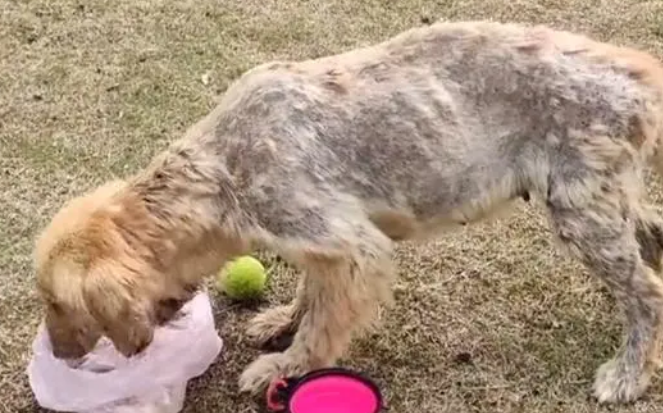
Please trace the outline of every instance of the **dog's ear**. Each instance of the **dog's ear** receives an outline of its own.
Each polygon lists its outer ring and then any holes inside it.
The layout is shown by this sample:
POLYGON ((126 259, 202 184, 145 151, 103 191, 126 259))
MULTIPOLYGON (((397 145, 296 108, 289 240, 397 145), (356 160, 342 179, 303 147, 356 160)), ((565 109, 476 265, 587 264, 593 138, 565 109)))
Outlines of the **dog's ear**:
POLYGON ((102 333, 112 341, 116 349, 125 356, 129 357, 139 353, 152 342, 155 324, 153 299, 143 283, 145 279, 140 278, 145 276, 136 272, 118 263, 106 262, 94 266, 84 283, 83 296, 87 307, 92 317, 96 320, 102 333))

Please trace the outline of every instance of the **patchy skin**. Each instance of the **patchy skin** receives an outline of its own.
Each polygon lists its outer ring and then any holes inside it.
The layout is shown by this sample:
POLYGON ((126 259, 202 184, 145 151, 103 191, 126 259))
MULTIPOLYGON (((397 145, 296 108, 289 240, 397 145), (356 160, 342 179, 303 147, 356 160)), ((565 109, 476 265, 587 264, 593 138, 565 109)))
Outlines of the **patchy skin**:
POLYGON ((596 42, 583 36, 547 28, 483 22, 440 23, 410 30, 380 44, 308 61, 268 63, 248 71, 228 89, 218 106, 135 176, 74 199, 57 214, 38 240, 36 254, 38 284, 46 305, 48 327, 60 356, 83 355, 100 334, 108 335, 122 353, 133 355, 150 343, 154 326, 169 318, 205 277, 215 272, 227 259, 260 248, 269 248, 303 270, 294 302, 265 311, 253 320, 247 332, 259 344, 276 343, 280 337, 292 336, 292 342, 282 352, 260 356, 240 377, 241 390, 259 392, 273 378, 333 365, 344 353, 355 334, 370 326, 380 306, 389 302, 393 275, 391 254, 394 242, 438 235, 452 227, 481 220, 521 198, 535 197, 545 201, 557 239, 609 286, 626 314, 624 344, 613 359, 598 369, 593 393, 600 402, 631 402, 646 390, 657 363, 663 304, 663 284, 658 276, 663 242, 663 224, 644 199, 641 173, 647 161, 663 172, 663 70, 658 61, 643 52, 596 42))

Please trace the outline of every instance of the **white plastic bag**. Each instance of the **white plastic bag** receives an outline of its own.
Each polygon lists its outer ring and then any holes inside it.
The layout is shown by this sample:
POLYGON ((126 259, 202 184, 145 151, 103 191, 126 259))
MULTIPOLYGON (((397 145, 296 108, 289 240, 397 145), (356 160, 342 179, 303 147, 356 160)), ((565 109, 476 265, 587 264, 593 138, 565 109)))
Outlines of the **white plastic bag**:
POLYGON ((214 362, 221 350, 223 343, 216 331, 209 298, 206 293, 201 292, 181 308, 179 317, 172 322, 155 330, 153 342, 138 356, 127 358, 117 352, 108 339, 102 338, 94 349, 75 367, 53 356, 48 336, 43 325, 33 343, 33 356, 28 367, 29 382, 39 405, 50 410, 83 413, 178 413, 182 408, 188 380, 200 375, 214 362))

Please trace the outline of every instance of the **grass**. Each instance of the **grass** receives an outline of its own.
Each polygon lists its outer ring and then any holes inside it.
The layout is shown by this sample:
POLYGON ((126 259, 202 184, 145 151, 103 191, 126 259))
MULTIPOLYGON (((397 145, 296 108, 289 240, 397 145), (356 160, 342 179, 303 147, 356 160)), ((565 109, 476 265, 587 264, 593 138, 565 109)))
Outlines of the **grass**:
MULTIPOLYGON (((112 177, 135 171, 215 104, 215 99, 239 73, 266 60, 318 56, 381 40, 426 20, 486 18, 544 23, 589 33, 604 40, 640 46, 663 58, 663 2, 625 0, 227 0, 115 0, 0 0, 0 234, 0 413, 37 412, 24 372, 40 313, 33 286, 30 256, 34 236, 64 200, 112 177)), ((496 412, 656 412, 663 401, 663 380, 657 378, 644 399, 633 406, 601 408, 587 397, 595 368, 612 354, 619 342, 620 328, 614 303, 603 287, 577 264, 555 251, 540 206, 521 204, 513 216, 470 228, 422 246, 401 245, 397 257, 402 272, 396 290, 397 306, 385 314, 379 332, 356 341, 343 364, 366 371, 383 387, 391 413, 496 412)), ((186 412, 259 412, 256 402, 236 393, 237 374, 258 353, 247 350, 241 334, 244 322, 254 311, 233 307, 221 297, 215 297, 217 323, 226 345, 221 361, 190 385, 186 412)), ((269 296, 272 303, 289 301, 296 274, 279 264, 269 296)), ((660 184, 652 181, 651 196, 660 202, 660 184)))

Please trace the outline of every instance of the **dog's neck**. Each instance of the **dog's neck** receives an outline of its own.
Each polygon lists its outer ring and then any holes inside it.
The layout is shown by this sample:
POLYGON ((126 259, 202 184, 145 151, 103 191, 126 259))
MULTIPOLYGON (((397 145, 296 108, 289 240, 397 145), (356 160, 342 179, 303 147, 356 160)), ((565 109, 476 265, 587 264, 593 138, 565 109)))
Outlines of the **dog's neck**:
POLYGON ((135 249, 145 249, 144 254, 152 260, 154 266, 185 284, 197 284, 204 277, 218 270, 226 260, 246 252, 250 246, 246 238, 247 222, 236 200, 232 183, 221 170, 196 158, 195 162, 185 156, 168 151, 154 160, 151 166, 129 182, 121 199, 125 213, 120 216, 120 222, 126 234, 134 239, 135 249))

